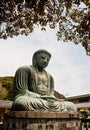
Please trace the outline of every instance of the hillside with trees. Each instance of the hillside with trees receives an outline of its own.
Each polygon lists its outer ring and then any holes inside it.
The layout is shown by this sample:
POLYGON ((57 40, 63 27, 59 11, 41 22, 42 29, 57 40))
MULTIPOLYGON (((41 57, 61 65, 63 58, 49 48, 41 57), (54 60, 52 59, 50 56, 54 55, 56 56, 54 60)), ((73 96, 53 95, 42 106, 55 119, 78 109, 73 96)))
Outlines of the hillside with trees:
POLYGON ((8 76, 6 77, 0 77, 0 100, 12 100, 13 98, 13 81, 14 77, 13 76, 9 77, 8 76))

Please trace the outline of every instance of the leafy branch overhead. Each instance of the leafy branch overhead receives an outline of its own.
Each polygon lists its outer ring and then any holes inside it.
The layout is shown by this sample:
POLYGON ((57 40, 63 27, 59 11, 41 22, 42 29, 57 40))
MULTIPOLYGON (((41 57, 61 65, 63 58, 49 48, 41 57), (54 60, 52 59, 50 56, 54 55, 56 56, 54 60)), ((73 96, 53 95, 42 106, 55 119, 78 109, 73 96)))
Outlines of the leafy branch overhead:
POLYGON ((46 30, 46 26, 48 26, 53 29, 58 28, 57 34, 57 39, 59 40, 68 41, 72 41, 76 44, 81 43, 82 45, 85 49, 88 55, 90 55, 90 1, 88 0, 7 0, 8 1, 4 0, 0 1, 0 38, 6 39, 9 37, 17 36, 21 34, 22 35, 26 35, 26 36, 32 32, 35 28, 37 26, 41 26, 41 30, 46 30))

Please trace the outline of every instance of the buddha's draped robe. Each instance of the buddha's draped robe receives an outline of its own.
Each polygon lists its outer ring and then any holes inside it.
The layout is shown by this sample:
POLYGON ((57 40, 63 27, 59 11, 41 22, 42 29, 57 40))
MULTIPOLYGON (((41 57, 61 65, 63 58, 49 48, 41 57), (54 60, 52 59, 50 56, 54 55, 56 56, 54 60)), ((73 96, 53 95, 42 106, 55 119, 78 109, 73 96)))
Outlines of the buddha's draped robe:
POLYGON ((34 66, 22 66, 24 67, 20 67, 16 72, 14 80, 14 101, 12 106, 12 110, 42 110, 59 111, 67 111, 72 112, 76 111, 76 106, 72 103, 70 102, 57 99, 54 95, 54 82, 52 76, 44 70, 43 76, 38 72, 34 66))

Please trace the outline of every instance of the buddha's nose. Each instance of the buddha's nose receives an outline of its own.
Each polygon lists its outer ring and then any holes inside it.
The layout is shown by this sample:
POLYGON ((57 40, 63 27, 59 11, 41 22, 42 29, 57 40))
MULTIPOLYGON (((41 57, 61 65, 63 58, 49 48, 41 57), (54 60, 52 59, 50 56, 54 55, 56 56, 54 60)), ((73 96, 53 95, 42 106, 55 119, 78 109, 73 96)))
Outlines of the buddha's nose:
POLYGON ((46 63, 49 61, 46 59, 43 61, 46 63))
POLYGON ((48 59, 45 59, 45 62, 48 62, 48 59))

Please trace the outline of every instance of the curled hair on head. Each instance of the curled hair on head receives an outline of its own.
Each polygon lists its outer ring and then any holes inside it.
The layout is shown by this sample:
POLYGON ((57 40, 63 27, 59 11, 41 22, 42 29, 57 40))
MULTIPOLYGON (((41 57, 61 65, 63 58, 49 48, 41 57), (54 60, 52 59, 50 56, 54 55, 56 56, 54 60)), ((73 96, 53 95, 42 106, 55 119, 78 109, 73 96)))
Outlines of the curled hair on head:
POLYGON ((37 55, 38 54, 43 52, 49 55, 51 59, 51 55, 47 50, 43 49, 40 49, 33 54, 32 63, 34 65, 36 65, 35 60, 37 59, 35 59, 37 55))

